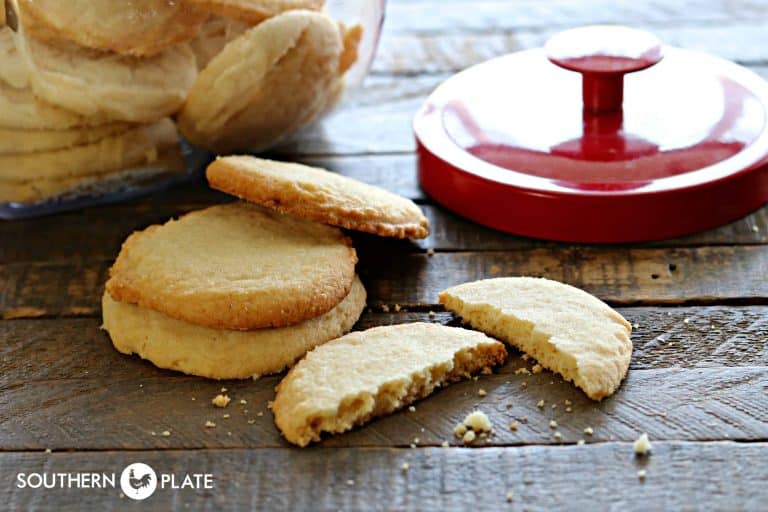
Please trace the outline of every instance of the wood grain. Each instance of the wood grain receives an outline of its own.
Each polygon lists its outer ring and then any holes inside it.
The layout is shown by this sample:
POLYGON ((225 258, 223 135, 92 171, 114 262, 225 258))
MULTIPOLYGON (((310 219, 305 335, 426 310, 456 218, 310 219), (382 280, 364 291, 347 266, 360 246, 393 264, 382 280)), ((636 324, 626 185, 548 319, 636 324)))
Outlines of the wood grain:
MULTIPOLYGON (((660 249, 638 249, 583 247, 558 247, 511 251, 438 253, 432 256, 396 249, 403 246, 390 244, 389 250, 381 250, 377 242, 357 248, 361 259, 357 269, 368 291, 368 303, 377 307, 384 304, 426 307, 437 303, 437 293, 452 285, 484 278, 512 275, 526 275, 547 277, 582 288, 610 303, 618 305, 691 304, 713 304, 727 302, 763 303, 768 297, 768 281, 756 277, 768 275, 768 246, 728 246, 660 249)), ((101 292, 112 261, 73 261, 58 262, 29 262, 0 264, 0 314, 4 318, 81 315, 98 314, 101 292)))
POLYGON ((693 510, 705 503, 708 510, 748 511, 762 509, 768 497, 768 466, 764 462, 767 443, 656 443, 651 457, 639 459, 633 456, 631 444, 609 443, 589 446, 464 449, 309 449, 219 450, 166 452, 36 453, 9 453, 0 455, 0 474, 11 475, 0 484, 0 499, 12 510, 48 509, 85 511, 126 509, 157 510, 181 509, 214 511, 251 509, 270 510, 496 510, 519 509, 531 511, 570 510, 693 510), (188 473, 213 473, 215 489, 207 491, 158 489, 152 497, 138 504, 119 498, 119 489, 43 491, 15 488, 15 474, 46 470, 52 472, 84 471, 120 473, 125 466, 138 460, 149 464, 157 471, 182 475, 188 473), (645 468, 647 477, 640 481, 636 472, 645 468), (511 503, 506 500, 510 490, 513 494, 511 503), (401 470, 404 463, 409 465, 408 471, 401 470))
MULTIPOLYGON (((515 374, 518 367, 529 366, 516 353, 497 373, 450 386, 416 405, 416 412, 400 412, 345 435, 326 440, 326 446, 408 446, 417 436, 421 444, 438 445, 445 440, 456 442, 451 430, 475 406, 488 413, 498 433, 482 444, 497 445, 558 443, 547 423, 554 418, 565 442, 572 443, 579 439, 632 441, 642 429, 656 439, 708 440, 713 439, 768 439, 768 324, 765 307, 742 308, 684 308, 677 310, 634 308, 622 311, 637 327, 631 372, 617 394, 599 404, 588 400, 579 390, 548 372, 536 375, 515 374), (521 421, 518 430, 512 433, 507 427, 511 420, 521 421), (595 429, 594 437, 585 436, 581 431, 588 426, 595 429), (541 398, 547 402, 543 410, 535 406, 541 398), (565 400, 572 401, 572 412, 566 412, 565 400), (477 394, 481 388, 489 393, 483 398, 477 394)), ((4 433, 0 445, 3 450, 58 449, 146 449, 285 446, 266 407, 280 376, 251 380, 218 382, 184 376, 115 352, 96 318, 61 320, 24 320, 0 322, 0 339, 6 340, 0 351, 0 427, 4 433), (225 410, 213 407, 209 401, 224 386, 234 402, 225 410), (218 423, 214 430, 203 427, 207 419, 218 423), (172 433, 168 438, 160 435, 165 429, 172 433)), ((387 314, 366 314, 356 328, 430 318, 425 314, 387 314)), ((449 314, 439 313, 434 321, 450 322, 449 314)))
MULTIPOLYGON (((184 188, 172 196, 160 195, 118 206, 83 210, 43 218, 0 223, 0 239, 24 241, 0 245, 0 263, 81 261, 99 259, 108 260, 116 257, 122 243, 130 233, 197 209, 202 209, 212 204, 233 200, 229 196, 209 190, 202 183, 184 188)), ((502 251, 545 247, 562 248, 568 245, 501 233, 473 223, 432 204, 420 204, 430 221, 431 232, 428 238, 411 243, 354 234, 355 240, 361 250, 409 252, 423 252, 430 248, 436 251, 502 251)), ((686 237, 641 244, 633 244, 625 247, 694 247, 708 245, 748 245, 768 243, 768 206, 753 214, 723 227, 686 237)))

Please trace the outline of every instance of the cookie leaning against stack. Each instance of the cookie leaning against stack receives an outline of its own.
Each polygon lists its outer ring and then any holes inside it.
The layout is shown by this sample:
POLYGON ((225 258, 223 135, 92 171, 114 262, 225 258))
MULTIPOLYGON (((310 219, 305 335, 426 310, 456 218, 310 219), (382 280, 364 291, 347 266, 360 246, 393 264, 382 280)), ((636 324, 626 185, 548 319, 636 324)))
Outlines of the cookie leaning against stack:
POLYGON ((212 378, 241 378, 280 371, 314 346, 334 338, 349 330, 361 313, 365 303, 365 291, 353 273, 357 257, 351 243, 338 229, 286 216, 245 203, 232 203, 194 212, 160 226, 152 226, 128 237, 111 271, 104 298, 104 324, 118 350, 128 353, 134 352, 160 366, 212 378))

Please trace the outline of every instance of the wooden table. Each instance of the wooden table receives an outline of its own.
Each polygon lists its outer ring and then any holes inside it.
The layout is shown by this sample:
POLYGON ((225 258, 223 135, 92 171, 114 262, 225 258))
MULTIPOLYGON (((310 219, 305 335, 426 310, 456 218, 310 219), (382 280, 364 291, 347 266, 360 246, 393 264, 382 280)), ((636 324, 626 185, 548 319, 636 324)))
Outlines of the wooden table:
POLYGON ((92 510, 173 508, 320 510, 399 509, 430 510, 673 509, 765 510, 768 501, 768 208, 718 230, 651 244, 611 246, 565 245, 505 235, 476 226, 444 211, 426 198, 416 183, 410 119, 423 98, 451 73, 489 57, 538 45, 560 28, 595 22, 627 23, 653 30, 667 42, 732 58, 768 78, 768 1, 638 0, 632 2, 561 0, 402 0, 391 2, 380 52, 364 90, 347 99, 342 109, 280 150, 277 156, 325 166, 416 200, 431 218, 432 234, 422 242, 396 242, 354 235, 370 306, 356 328, 418 320, 454 323, 436 303, 437 292, 453 284, 495 275, 542 275, 582 287, 616 306, 635 326, 633 359, 628 377, 616 395, 597 404, 553 374, 523 375, 514 371, 525 364, 516 352, 498 373, 452 386, 417 404, 415 412, 404 411, 306 450, 290 448, 280 437, 267 407, 279 375, 252 381, 218 383, 160 370, 136 358, 118 355, 100 327, 100 297, 107 271, 124 238, 132 231, 228 198, 197 184, 129 203, 73 212, 35 220, 0 223, 0 479, 0 507, 92 510), (32 490, 16 488, 16 472, 117 472, 135 460, 147 463, 162 472, 214 474, 214 490, 163 490, 141 503, 119 497, 119 490, 32 490), (452 434, 454 425, 476 406, 490 415, 497 435, 471 448, 460 447, 452 434), (654 444, 649 458, 634 457, 632 441, 646 431, 654 444), (212 407, 210 401, 223 385, 234 400, 225 411, 212 407), (563 441, 557 442, 547 422, 555 418, 563 441), (520 422, 517 432, 507 428, 512 419, 520 422), (217 423, 217 428, 203 428, 207 419, 217 423))

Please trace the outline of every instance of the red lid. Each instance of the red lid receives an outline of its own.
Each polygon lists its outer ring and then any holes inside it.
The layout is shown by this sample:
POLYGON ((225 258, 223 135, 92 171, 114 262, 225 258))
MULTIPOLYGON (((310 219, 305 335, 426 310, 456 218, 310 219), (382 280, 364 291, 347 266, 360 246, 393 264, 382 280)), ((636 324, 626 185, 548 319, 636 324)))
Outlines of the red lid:
POLYGON ((435 90, 417 114, 414 123, 418 147, 420 181, 426 192, 450 209, 487 226, 517 234, 564 241, 607 242, 638 241, 683 235, 732 221, 768 202, 768 83, 745 68, 714 56, 663 46, 652 34, 624 27, 594 26, 568 30, 550 39, 545 48, 519 52, 487 61, 453 76, 435 90))

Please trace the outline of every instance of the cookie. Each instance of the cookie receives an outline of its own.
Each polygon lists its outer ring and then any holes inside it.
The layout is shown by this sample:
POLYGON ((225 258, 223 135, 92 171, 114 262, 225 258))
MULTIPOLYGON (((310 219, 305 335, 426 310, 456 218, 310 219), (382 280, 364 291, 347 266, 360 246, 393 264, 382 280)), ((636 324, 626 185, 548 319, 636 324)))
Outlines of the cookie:
POLYGON ((221 153, 229 153, 240 150, 259 151, 271 146, 294 131, 310 123, 331 106, 342 90, 340 60, 345 51, 339 26, 326 15, 309 11, 290 11, 269 19, 250 29, 229 43, 199 74, 178 117, 180 131, 192 142, 221 153))
POLYGON ((311 10, 318 11, 323 8, 324 0, 186 0, 202 10, 216 14, 220 16, 241 21, 250 24, 255 24, 290 10, 311 10))
POLYGON ((15 45, 13 32, 10 28, 0 26, 0 80, 15 88, 26 88, 29 84, 27 71, 23 61, 19 55, 15 45))
POLYGON ((315 348, 291 370, 279 385, 273 408, 276 424, 288 441, 301 446, 320 440, 322 433, 342 433, 377 416, 388 414, 430 394, 436 387, 462 379, 472 373, 504 362, 507 354, 503 344, 475 331, 429 323, 413 323, 371 328, 361 332, 354 332, 315 348))
POLYGON ((245 330, 266 327, 280 327, 305 321, 328 312, 348 294, 352 284, 357 256, 351 242, 338 229, 273 212, 245 203, 239 202, 207 208, 133 234, 127 239, 110 273, 106 289, 115 300, 136 304, 194 324, 223 329, 245 330))
POLYGON ((248 156, 228 156, 218 158, 207 168, 206 175, 210 185, 214 188, 257 204, 285 213, 345 228, 398 238, 425 238, 428 234, 428 221, 422 212, 412 201, 377 187, 319 168, 294 163, 280 162, 248 156))
POLYGON ((156 158, 152 157, 151 162, 146 162, 100 175, 59 178, 35 178, 25 181, 8 181, 0 179, 0 202, 7 202, 28 204, 44 202, 52 198, 89 196, 103 195, 163 179, 167 179, 185 170, 185 162, 178 146, 161 149, 156 158))
POLYGON ((152 122, 176 112, 182 104, 197 75, 195 57, 188 44, 176 45, 153 57, 137 58, 111 53, 85 49, 74 44, 52 45, 19 32, 15 36, 16 45, 29 73, 29 83, 35 95, 45 101, 85 117, 142 123, 152 122))
POLYGON ((490 279, 467 283, 450 288, 439 294, 439 301, 449 310, 460 316, 473 327, 505 341, 536 358, 542 366, 559 374, 579 387, 593 400, 600 400, 612 394, 626 375, 630 361, 632 346, 630 338, 631 326, 620 314, 592 295, 569 285, 541 278, 512 277, 490 279))
POLYGON ((240 22, 217 16, 211 16, 201 27, 196 37, 189 42, 191 48, 196 58, 196 62, 198 70, 204 69, 215 56, 219 54, 228 43, 238 37, 243 33, 250 28, 250 25, 240 22))
POLYGON ((122 134, 136 128, 133 124, 119 122, 95 127, 74 128, 61 130, 27 130, 13 129, 0 127, 0 155, 10 155, 49 151, 71 148, 77 146, 92 144, 104 139, 122 134))
POLYGON ((55 45, 61 42, 71 42, 87 48, 135 56, 152 56, 174 45, 188 40, 195 36, 200 25, 207 17, 206 13, 193 7, 188 1, 144 0, 118 1, 107 0, 17 0, 19 13, 24 29, 32 36, 55 45))
POLYGON ((135 353, 159 367, 214 379, 230 379, 249 378, 279 372, 292 365, 309 350, 349 331, 358 319, 365 306, 366 293, 362 284, 356 276, 349 294, 336 306, 325 314, 298 324, 279 328, 238 331, 208 328, 177 320, 155 311, 138 306, 114 301, 106 291, 102 299, 104 327, 108 332, 116 349, 125 354, 135 353))
POLYGON ((172 121, 168 118, 149 125, 140 125, 119 134, 103 138, 92 143, 63 149, 22 154, 0 155, 0 179, 9 182, 27 182, 34 179, 57 179, 104 174, 126 168, 152 162, 161 151, 171 148, 180 151, 177 131, 172 121))

